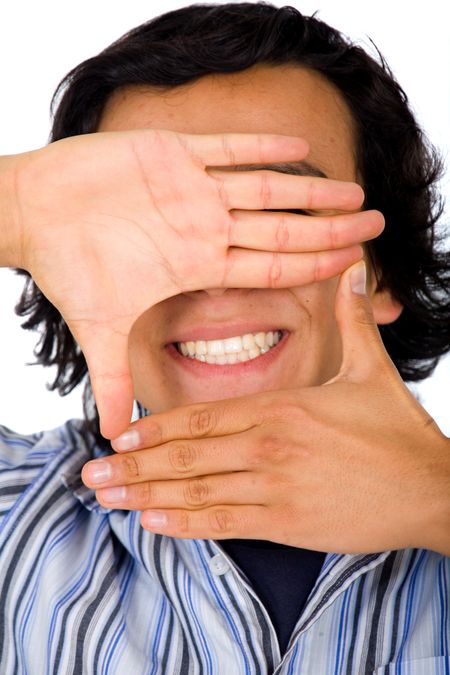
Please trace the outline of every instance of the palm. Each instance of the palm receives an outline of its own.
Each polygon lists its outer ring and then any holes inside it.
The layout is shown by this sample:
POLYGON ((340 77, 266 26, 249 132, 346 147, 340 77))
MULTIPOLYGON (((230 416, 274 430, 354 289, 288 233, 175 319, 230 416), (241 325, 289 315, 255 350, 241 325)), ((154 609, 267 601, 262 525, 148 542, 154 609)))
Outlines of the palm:
POLYGON ((225 169, 226 165, 291 160, 305 157, 308 148, 303 140, 280 136, 241 134, 213 135, 188 135, 165 131, 148 130, 127 132, 97 133, 56 142, 46 148, 23 155, 16 183, 20 210, 21 262, 47 297, 58 308, 84 352, 105 435, 111 437, 121 432, 129 423, 133 393, 128 363, 128 335, 134 322, 149 307, 180 292, 217 287, 288 287, 335 275, 361 256, 360 248, 351 245, 367 234, 367 239, 380 232, 380 214, 353 214, 333 223, 329 218, 316 218, 312 227, 308 216, 272 214, 272 209, 303 208, 314 193, 317 203, 310 208, 332 208, 352 211, 360 207, 364 195, 358 185, 253 171, 235 173, 225 169))

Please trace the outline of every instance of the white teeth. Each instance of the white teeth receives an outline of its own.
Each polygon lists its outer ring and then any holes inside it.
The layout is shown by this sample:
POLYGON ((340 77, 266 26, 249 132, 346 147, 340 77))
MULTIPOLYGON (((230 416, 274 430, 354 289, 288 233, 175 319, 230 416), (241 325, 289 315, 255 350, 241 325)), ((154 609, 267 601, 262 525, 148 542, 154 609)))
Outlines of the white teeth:
POLYGON ((254 359, 265 353, 278 343, 282 336, 282 331, 270 331, 266 333, 261 332, 228 338, 221 340, 201 340, 176 343, 177 349, 182 355, 211 364, 225 365, 228 364, 234 364, 254 359))
POLYGON ((237 337, 233 337, 222 340, 224 347, 226 355, 227 354, 239 353, 243 348, 243 339, 239 336, 237 337))
POLYGON ((195 353, 199 355, 205 355, 208 353, 207 346, 205 341, 196 341, 195 344, 195 353))
POLYGON ((224 348, 223 341, 221 340, 212 340, 207 342, 207 350, 209 355, 215 355, 224 354, 224 348))
POLYGON ((254 337, 252 334, 245 334, 242 339, 243 349, 248 350, 253 349, 256 345, 254 337))
POLYGON ((266 344, 266 333, 260 332, 255 335, 255 341, 257 345, 261 348, 264 348, 266 344))

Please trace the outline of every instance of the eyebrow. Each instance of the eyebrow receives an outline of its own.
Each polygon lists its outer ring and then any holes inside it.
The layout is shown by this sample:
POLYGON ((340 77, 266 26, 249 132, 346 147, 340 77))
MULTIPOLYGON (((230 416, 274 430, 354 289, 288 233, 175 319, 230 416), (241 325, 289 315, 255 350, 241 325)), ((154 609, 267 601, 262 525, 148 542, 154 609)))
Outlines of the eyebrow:
POLYGON ((329 178, 324 172, 317 167, 305 161, 298 161, 294 162, 283 162, 273 163, 251 164, 243 164, 232 166, 231 170, 239 171, 260 170, 270 170, 282 173, 301 176, 308 176, 325 178, 329 178))

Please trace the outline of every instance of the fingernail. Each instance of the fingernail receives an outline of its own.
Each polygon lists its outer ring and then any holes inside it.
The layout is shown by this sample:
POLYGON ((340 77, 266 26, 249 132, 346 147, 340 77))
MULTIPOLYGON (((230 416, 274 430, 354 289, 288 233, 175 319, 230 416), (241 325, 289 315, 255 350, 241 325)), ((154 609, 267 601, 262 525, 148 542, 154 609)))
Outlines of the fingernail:
POLYGON ((113 503, 125 501, 127 490, 125 486, 121 486, 117 487, 106 488, 101 491, 101 496, 105 501, 113 503))
POLYGON ((132 450, 138 447, 140 443, 140 438, 138 430, 128 430, 112 441, 113 446, 115 450, 122 451, 127 451, 132 450))
POLYGON ((90 481, 95 484, 99 484, 108 481, 112 476, 112 469, 109 462, 102 460, 97 460, 89 462, 86 466, 87 475, 90 481))
POLYGON ((353 292, 360 295, 366 295, 366 265, 362 260, 358 265, 351 273, 350 277, 350 281, 351 287, 353 292))
POLYGON ((158 528, 163 527, 168 524, 168 520, 167 516, 164 512, 150 511, 145 512, 145 525, 149 527, 153 527, 158 528))

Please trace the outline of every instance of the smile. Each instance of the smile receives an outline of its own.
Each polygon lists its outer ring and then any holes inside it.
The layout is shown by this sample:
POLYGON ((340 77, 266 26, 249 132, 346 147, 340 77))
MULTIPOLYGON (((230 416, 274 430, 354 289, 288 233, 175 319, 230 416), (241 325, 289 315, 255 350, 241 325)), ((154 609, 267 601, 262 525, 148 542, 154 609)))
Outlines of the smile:
POLYGON ((266 332, 248 333, 241 336, 236 336, 224 339, 206 340, 200 340, 175 343, 176 349, 182 356, 212 365, 232 365, 255 359, 266 353, 279 343, 284 333, 280 330, 266 332))

